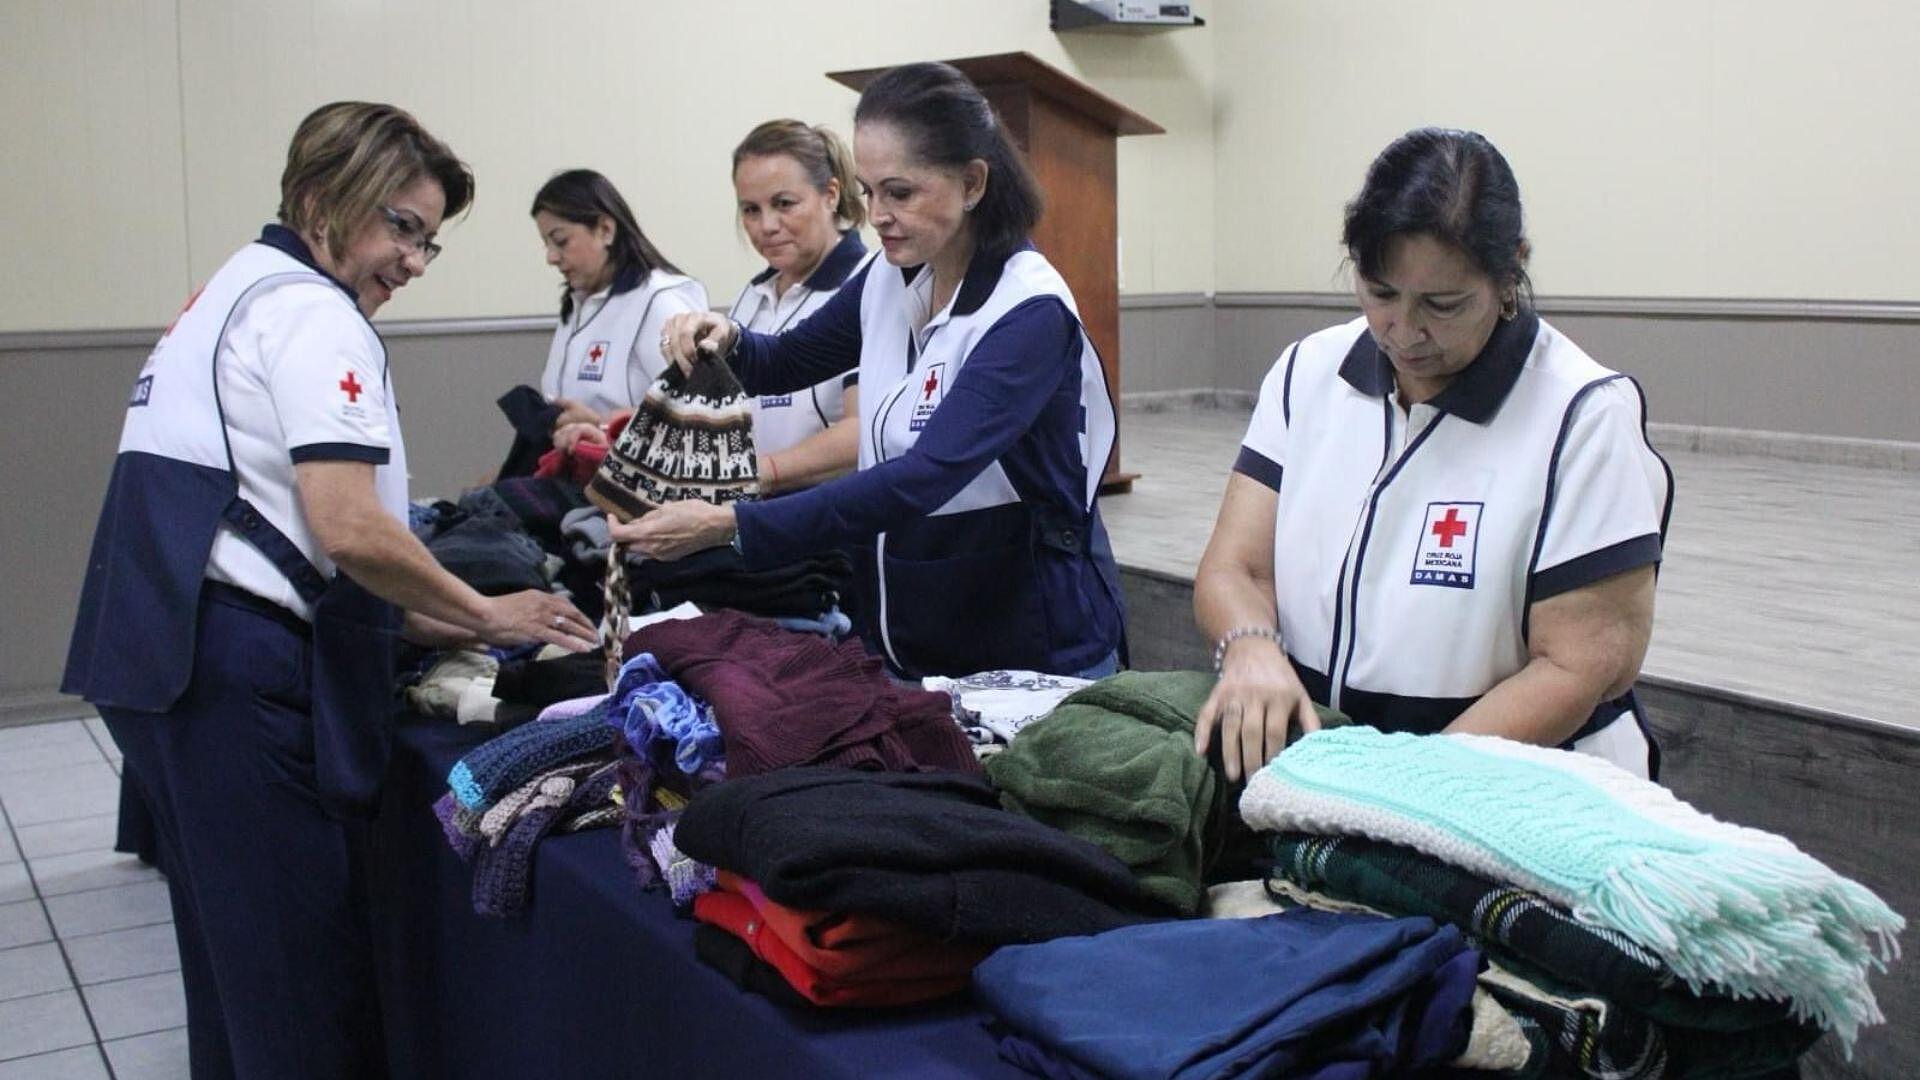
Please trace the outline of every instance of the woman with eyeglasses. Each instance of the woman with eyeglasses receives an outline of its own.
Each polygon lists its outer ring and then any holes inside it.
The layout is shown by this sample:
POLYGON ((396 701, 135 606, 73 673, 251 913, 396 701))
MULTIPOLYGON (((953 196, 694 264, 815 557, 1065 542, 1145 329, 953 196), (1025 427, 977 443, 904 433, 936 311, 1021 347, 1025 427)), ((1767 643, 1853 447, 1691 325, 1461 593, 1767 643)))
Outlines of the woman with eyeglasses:
POLYGON ((95 704, 145 791, 169 884, 186 998, 194 1077, 362 1077, 384 1072, 364 895, 367 825, 387 759, 394 639, 401 632, 423 643, 557 644, 580 652, 594 645, 595 629, 569 602, 540 591, 485 598, 444 570, 409 531, 405 451, 384 346, 368 317, 430 266, 441 222, 469 206, 474 183, 467 167, 405 111, 386 105, 344 101, 316 109, 296 129, 282 174, 279 219, 219 267, 164 333, 135 381, 85 580, 62 688, 95 704))
POLYGON ((604 427, 615 415, 633 410, 668 366, 658 344, 663 326, 672 315, 709 310, 707 294, 699 282, 681 273, 645 235, 624 198, 606 177, 589 169, 573 169, 555 175, 536 193, 531 211, 549 262, 564 278, 560 315, 540 383, 541 404, 515 418, 516 429, 533 447, 545 440, 565 452, 580 438, 605 442, 604 427))
POLYGON ((751 394, 797 392, 835 374, 859 371, 859 471, 773 500, 724 506, 674 502, 612 529, 616 539, 653 558, 670 558, 731 541, 749 565, 770 565, 825 545, 844 544, 858 552, 867 641, 899 676, 961 675, 1000 667, 1099 677, 1116 667, 1124 622, 1116 568, 1094 495, 1113 440, 1114 416, 1097 355, 1080 324, 1067 282, 1028 239, 1041 209, 1039 185, 980 90, 949 64, 911 64, 884 73, 865 89, 856 110, 854 144, 858 178, 884 252, 805 323, 780 335, 758 334, 715 314, 680 316, 669 325, 668 354, 683 364, 702 353, 726 358, 751 394))

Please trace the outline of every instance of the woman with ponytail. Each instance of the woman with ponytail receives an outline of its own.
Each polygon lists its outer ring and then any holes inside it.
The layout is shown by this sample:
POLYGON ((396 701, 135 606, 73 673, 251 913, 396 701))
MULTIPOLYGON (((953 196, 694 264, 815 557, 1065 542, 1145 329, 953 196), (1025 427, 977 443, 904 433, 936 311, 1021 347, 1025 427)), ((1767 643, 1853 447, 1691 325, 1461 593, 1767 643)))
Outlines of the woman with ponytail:
MULTIPOLYGON (((849 149, 831 130, 792 119, 776 119, 757 125, 732 153, 732 174, 741 229, 768 266, 745 285, 728 313, 735 322, 757 333, 778 334, 794 328, 825 305, 870 257, 857 230, 867 221, 849 149)), ((796 392, 764 395, 754 399, 754 427, 762 495, 798 490, 852 471, 857 463, 857 372, 849 370, 796 392)))

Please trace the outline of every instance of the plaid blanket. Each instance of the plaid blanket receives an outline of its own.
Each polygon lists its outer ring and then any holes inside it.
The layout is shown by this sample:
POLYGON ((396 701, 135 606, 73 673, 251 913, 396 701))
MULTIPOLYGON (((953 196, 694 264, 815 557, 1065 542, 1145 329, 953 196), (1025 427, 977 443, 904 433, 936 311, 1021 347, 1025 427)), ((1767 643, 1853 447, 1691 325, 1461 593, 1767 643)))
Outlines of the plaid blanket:
POLYGON ((1816 1024, 1792 1020, 1788 1002, 1737 998, 1710 990, 1696 994, 1660 959, 1617 932, 1576 921, 1566 910, 1529 891, 1499 884, 1400 845, 1354 837, 1321 837, 1286 832, 1273 837, 1274 874, 1303 889, 1374 908, 1395 916, 1419 914, 1459 926, 1489 959, 1548 991, 1543 1001, 1520 1002, 1502 999, 1516 1014, 1541 1026, 1557 1058, 1571 1053, 1580 1075, 1637 1076, 1658 1058, 1667 1075, 1702 1080, 1762 1075, 1795 1060, 1821 1035, 1816 1024), (1663 1048, 1646 1032, 1670 1029, 1663 1048), (1613 1009, 1596 1009, 1579 1003, 1590 996, 1613 1009))

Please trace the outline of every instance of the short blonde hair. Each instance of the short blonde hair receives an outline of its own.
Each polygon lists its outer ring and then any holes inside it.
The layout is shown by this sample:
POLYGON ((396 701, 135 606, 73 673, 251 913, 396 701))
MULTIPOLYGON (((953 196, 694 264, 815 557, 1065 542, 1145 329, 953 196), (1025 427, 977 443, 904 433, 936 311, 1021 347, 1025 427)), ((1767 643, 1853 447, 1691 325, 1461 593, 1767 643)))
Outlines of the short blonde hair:
POLYGON ((340 258, 353 230, 401 190, 429 176, 439 183, 446 197, 445 219, 465 211, 473 199, 474 179, 470 169, 447 146, 427 132, 410 113, 391 105, 348 101, 323 105, 304 118, 293 135, 281 181, 280 221, 303 235, 321 227, 330 255, 340 258))

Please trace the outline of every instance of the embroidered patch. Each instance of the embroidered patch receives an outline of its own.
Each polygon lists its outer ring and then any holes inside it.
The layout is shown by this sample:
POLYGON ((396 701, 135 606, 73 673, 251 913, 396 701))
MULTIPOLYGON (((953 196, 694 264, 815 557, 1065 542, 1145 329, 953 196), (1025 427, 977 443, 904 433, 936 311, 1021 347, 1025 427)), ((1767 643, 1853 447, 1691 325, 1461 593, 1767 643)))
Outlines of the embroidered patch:
POLYGON ((1435 502, 1428 505, 1418 541, 1411 579, 1412 584, 1467 589, 1474 587, 1478 524, 1485 504, 1477 502, 1435 502))
POLYGON ((606 359, 611 343, 607 341, 594 341, 587 350, 576 377, 583 381, 602 381, 606 370, 606 359))
POLYGON ((764 410, 769 409, 791 407, 794 398, 790 393, 781 395, 774 395, 762 396, 758 399, 759 407, 764 410))
POLYGON ((928 366, 916 390, 914 404, 909 423, 909 431, 919 431, 924 428, 944 396, 944 376, 945 362, 936 362, 928 366))
POLYGON ((154 375, 144 375, 136 380, 128 406, 133 407, 147 406, 150 402, 152 387, 154 379, 154 375))

